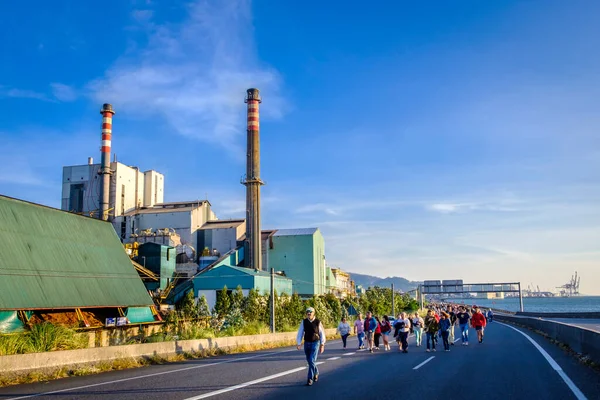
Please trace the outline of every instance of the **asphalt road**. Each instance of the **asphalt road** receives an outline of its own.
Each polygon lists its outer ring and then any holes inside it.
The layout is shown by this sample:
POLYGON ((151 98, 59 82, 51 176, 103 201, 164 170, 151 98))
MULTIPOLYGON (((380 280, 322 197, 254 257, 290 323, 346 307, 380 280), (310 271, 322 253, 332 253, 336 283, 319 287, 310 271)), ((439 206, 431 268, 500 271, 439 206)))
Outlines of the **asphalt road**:
POLYGON ((47 399, 157 399, 198 400, 202 398, 223 399, 304 399, 314 397, 321 399, 375 399, 380 397, 410 399, 564 399, 600 399, 600 373, 580 364, 572 357, 534 333, 493 322, 487 329, 484 344, 478 344, 473 330, 470 335, 472 341, 469 346, 461 346, 459 341, 449 352, 439 351, 428 354, 423 347, 416 348, 412 337, 408 354, 399 353, 394 347, 391 352, 377 351, 373 354, 356 350, 356 338, 350 338, 350 349, 342 350, 340 341, 330 341, 325 352, 319 358, 320 379, 311 387, 306 387, 306 365, 302 351, 289 348, 219 357, 59 380, 49 382, 16 386, 0 389, 0 399, 42 398, 47 399), (533 342, 546 352, 548 359, 536 347, 533 342), (531 341, 519 331, 531 336, 531 341))

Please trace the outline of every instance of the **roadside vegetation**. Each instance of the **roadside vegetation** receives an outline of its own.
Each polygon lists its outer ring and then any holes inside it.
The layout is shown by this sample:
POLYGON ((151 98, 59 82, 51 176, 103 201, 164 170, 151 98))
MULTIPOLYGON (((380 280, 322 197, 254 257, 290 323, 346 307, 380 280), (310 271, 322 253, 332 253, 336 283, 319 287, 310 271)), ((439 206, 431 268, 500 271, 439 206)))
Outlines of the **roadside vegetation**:
POLYGON ((66 327, 49 323, 40 323, 32 326, 30 331, 23 333, 4 335, 0 335, 0 355, 6 355, 63 350, 69 350, 86 348, 88 344, 87 335, 78 333, 74 330, 66 327))
MULTIPOLYGON (((240 286, 232 291, 224 287, 218 294, 215 306, 211 311, 204 295, 196 302, 191 291, 177 306, 175 310, 167 313, 161 331, 147 336, 142 328, 139 335, 130 338, 125 344, 162 342, 176 340, 208 339, 221 337, 266 334, 270 333, 270 295, 251 290, 245 297, 240 286)), ((321 320, 326 328, 335 328, 343 316, 360 312, 372 311, 376 315, 384 315, 391 311, 391 289, 375 287, 369 289, 358 299, 338 299, 332 294, 317 296, 304 301, 296 294, 290 296, 286 294, 275 295, 276 332, 289 332, 296 331, 300 322, 304 318, 306 308, 310 306, 315 308, 317 317, 321 320)), ((69 327, 46 322, 32 325, 30 330, 24 333, 5 335, 0 335, 0 355, 6 355, 87 348, 88 336, 69 327)), ((418 308, 417 302, 406 295, 395 294, 395 305, 397 312, 404 310, 414 310, 418 308)))

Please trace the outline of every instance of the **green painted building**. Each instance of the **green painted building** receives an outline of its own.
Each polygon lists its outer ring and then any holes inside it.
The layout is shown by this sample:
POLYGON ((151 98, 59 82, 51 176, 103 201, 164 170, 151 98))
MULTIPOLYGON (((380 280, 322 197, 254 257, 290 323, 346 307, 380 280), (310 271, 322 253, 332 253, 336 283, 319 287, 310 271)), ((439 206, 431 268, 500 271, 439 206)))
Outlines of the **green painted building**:
POLYGON ((292 279, 293 285, 293 291, 304 297, 310 297, 327 293, 324 238, 318 228, 306 228, 304 229, 280 229, 269 236, 268 251, 268 269, 273 268, 277 271, 283 271, 286 276, 292 279))
MULTIPOLYGON (((263 271, 242 267, 221 264, 197 275, 193 279, 194 295, 197 297, 205 296, 211 309, 215 305, 217 292, 221 291, 225 285, 230 290, 234 290, 240 285, 245 296, 253 289, 258 290, 261 294, 270 292, 270 274, 263 271)), ((274 279, 275 290, 280 294, 285 293, 291 296, 292 292, 292 280, 284 276, 276 275, 274 279)))
POLYGON ((153 302, 110 223, 7 197, 0 195, 0 295, 0 325, 16 323, 14 317, 18 311, 94 309, 113 309, 118 317, 117 309, 121 307, 127 315, 129 309, 144 308, 148 311, 153 302))
POLYGON ((146 283, 147 290, 154 290, 160 287, 163 291, 168 285, 175 274, 176 264, 176 248, 156 243, 149 242, 139 246, 137 262, 156 274, 159 275, 159 282, 154 282, 146 283))

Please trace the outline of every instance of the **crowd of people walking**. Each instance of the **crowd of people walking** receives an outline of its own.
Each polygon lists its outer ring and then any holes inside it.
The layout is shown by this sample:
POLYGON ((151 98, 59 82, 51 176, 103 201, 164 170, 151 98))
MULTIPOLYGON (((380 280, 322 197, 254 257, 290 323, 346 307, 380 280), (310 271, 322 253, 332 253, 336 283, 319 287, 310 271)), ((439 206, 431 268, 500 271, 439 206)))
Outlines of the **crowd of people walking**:
POLYGON ((467 346, 469 342, 469 328, 475 329, 479 343, 483 343, 484 331, 487 323, 493 321, 493 313, 491 309, 485 312, 476 306, 468 307, 464 305, 442 304, 430 304, 425 317, 421 317, 419 313, 409 314, 403 312, 394 317, 385 315, 378 317, 367 311, 365 318, 360 313, 356 317, 352 329, 344 317, 340 323, 337 329, 342 338, 344 348, 347 348, 347 340, 351 330, 358 338, 358 349, 365 349, 372 353, 380 349, 382 343, 384 352, 391 350, 390 341, 392 334, 400 352, 408 353, 408 337, 414 333, 416 347, 422 347, 424 335, 425 337, 426 352, 435 351, 440 338, 444 351, 449 351, 456 341, 460 340, 462 345, 467 346), (456 327, 460 332, 460 339, 455 339, 456 327))
MULTIPOLYGON (((455 341, 455 326, 460 328, 462 346, 469 346, 469 326, 475 329, 479 343, 483 343, 485 326, 493 320, 493 313, 490 308, 485 315, 480 308, 476 306, 469 308, 463 305, 441 304, 430 303, 424 319, 418 312, 411 315, 403 312, 394 317, 384 315, 380 317, 373 315, 369 310, 363 320, 360 312, 356 317, 352 328, 344 316, 336 329, 342 339, 344 349, 348 348, 347 340, 352 331, 358 338, 358 348, 367 350, 372 353, 379 350, 382 342, 384 351, 390 351, 390 337, 392 333, 400 352, 408 353, 408 337, 413 332, 415 337, 416 347, 422 347, 423 333, 426 337, 426 352, 435 352, 438 338, 441 338, 444 351, 449 352, 455 341)), ((317 367, 318 354, 323 353, 326 340, 323 325, 316 317, 314 308, 308 307, 306 311, 306 317, 300 324, 297 335, 297 349, 301 349, 304 342, 304 350, 308 366, 307 386, 312 386, 319 378, 319 371, 317 367)))

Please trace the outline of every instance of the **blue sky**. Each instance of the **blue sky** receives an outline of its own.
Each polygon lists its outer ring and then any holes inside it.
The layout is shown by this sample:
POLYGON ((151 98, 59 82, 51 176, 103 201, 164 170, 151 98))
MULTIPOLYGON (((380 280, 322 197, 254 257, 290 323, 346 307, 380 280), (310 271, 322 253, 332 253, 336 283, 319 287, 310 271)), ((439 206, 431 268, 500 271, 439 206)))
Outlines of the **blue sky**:
POLYGON ((518 280, 548 289, 566 282, 576 269, 582 276, 582 292, 598 294, 600 243, 600 146, 597 101, 600 95, 600 26, 597 22, 600 2, 535 1, 383 2, 365 9, 363 1, 304 2, 242 1, 139 1, 106 1, 100 8, 83 2, 39 2, 32 14, 30 5, 13 2, 3 8, 0 49, 0 139, 0 193, 59 208, 62 165, 84 164, 89 156, 99 159, 100 105, 108 101, 115 107, 113 150, 121 162, 165 173, 167 202, 208 197, 220 219, 244 216, 244 187, 238 183, 244 172, 245 122, 244 89, 257 86, 262 93, 261 130, 264 228, 320 227, 325 236, 328 263, 355 272, 415 279, 518 280))

